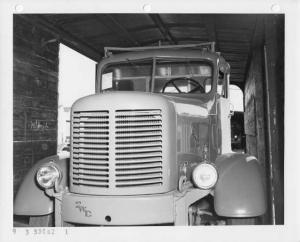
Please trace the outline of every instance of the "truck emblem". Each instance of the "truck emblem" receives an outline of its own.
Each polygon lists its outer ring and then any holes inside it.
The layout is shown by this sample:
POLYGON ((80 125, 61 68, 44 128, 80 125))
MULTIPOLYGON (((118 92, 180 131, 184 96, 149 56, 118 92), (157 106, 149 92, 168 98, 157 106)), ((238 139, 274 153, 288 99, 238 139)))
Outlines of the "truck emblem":
POLYGON ((92 212, 85 207, 87 206, 85 206, 80 202, 82 201, 76 201, 75 204, 76 204, 75 209, 76 207, 79 211, 80 212, 84 213, 85 217, 90 217, 92 216, 92 212))

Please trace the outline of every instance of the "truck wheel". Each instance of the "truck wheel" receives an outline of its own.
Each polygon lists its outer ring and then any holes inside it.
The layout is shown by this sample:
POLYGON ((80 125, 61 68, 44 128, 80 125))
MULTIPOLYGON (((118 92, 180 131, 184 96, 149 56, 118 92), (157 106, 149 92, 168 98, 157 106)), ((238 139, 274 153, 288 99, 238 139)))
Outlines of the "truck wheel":
POLYGON ((255 225, 256 223, 256 218, 229 218, 231 219, 227 219, 227 225, 255 225))
POLYGON ((29 227, 53 227, 54 225, 53 212, 52 214, 40 216, 33 216, 29 218, 29 227))

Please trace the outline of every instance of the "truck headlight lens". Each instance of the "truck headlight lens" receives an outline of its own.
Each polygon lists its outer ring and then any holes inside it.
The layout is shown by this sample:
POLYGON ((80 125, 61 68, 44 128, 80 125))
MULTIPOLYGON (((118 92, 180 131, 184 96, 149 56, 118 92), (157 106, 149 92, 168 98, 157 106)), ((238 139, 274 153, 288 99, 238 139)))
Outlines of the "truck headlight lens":
POLYGON ((196 186, 202 189, 209 189, 213 187, 216 183, 218 178, 218 174, 216 169, 215 166, 209 163, 203 162, 204 163, 200 163, 198 166, 197 165, 193 171, 192 176, 194 182, 196 186))
POLYGON ((60 178, 61 175, 57 167, 53 165, 49 164, 50 165, 43 166, 39 169, 36 175, 36 179, 39 185, 44 188, 46 189, 50 188, 54 186, 56 181, 60 178))

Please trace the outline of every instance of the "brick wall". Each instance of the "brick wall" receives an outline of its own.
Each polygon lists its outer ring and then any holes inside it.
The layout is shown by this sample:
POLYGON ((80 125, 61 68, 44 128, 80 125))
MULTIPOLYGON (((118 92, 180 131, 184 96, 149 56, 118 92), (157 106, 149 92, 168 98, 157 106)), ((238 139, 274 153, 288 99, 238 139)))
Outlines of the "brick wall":
POLYGON ((18 188, 25 174, 39 159, 56 153, 57 121, 57 114, 58 96, 57 92, 58 84, 58 61, 59 43, 52 35, 26 21, 20 15, 14 15, 13 24, 14 22, 14 35, 13 39, 14 43, 13 54, 13 110, 14 154, 14 195, 18 188))

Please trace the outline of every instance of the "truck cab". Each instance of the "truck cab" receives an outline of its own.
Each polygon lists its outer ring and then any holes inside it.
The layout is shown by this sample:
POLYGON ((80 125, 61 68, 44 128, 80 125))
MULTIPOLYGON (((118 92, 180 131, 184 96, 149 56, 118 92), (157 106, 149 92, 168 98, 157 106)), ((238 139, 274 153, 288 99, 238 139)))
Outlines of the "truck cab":
POLYGON ((231 152, 230 120, 232 113, 230 107, 228 86, 230 75, 230 66, 219 53, 214 52, 214 43, 200 43, 202 44, 127 48, 105 48, 105 58, 97 65, 96 93, 79 99, 73 105, 71 111, 71 134, 70 157, 51 156, 38 162, 26 176, 15 199, 14 214, 30 216, 33 225, 43 217, 49 226, 49 217, 54 221, 55 226, 78 225, 104 226, 137 225, 186 225, 225 224, 234 219, 241 222, 243 218, 253 218, 264 214, 266 207, 264 187, 260 164, 254 156, 231 152))

